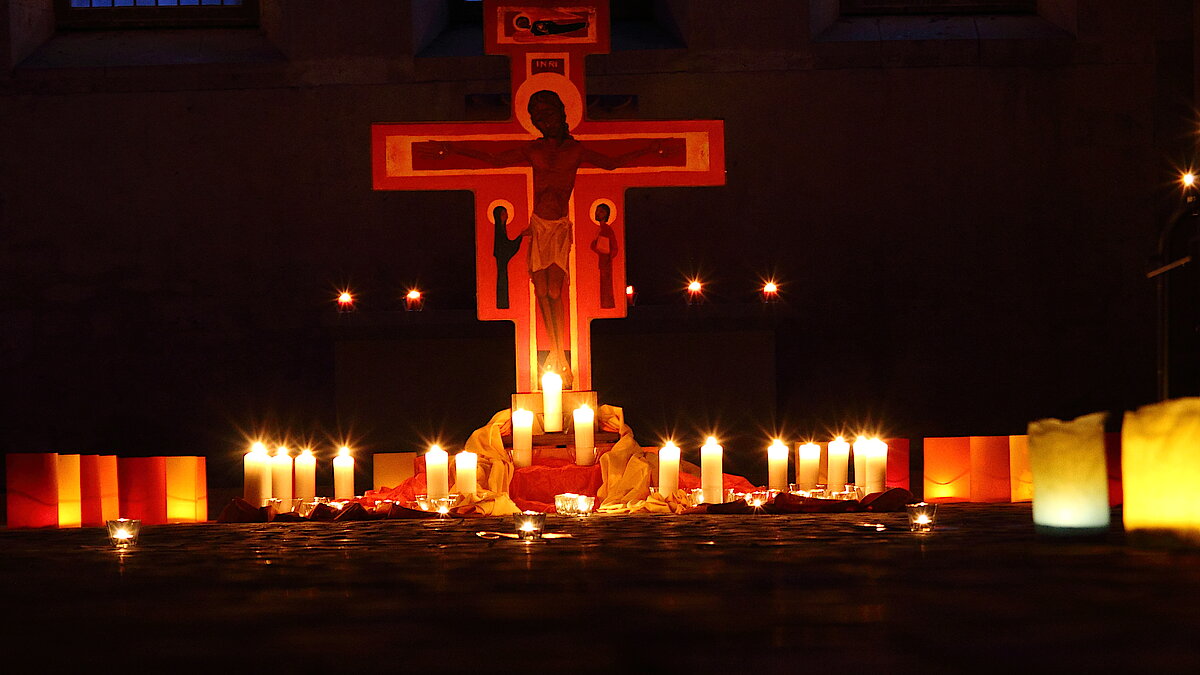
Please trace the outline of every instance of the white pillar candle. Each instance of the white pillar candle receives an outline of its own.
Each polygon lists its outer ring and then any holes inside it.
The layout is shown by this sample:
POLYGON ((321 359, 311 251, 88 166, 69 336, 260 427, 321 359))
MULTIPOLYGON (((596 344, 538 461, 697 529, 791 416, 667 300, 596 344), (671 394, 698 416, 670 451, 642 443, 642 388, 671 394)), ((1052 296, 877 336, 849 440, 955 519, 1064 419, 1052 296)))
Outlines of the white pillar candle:
POLYGON ((476 493, 477 480, 477 454, 466 451, 462 451, 456 455, 456 491, 460 494, 466 495, 476 493))
POLYGON ((701 449, 701 485, 704 503, 724 503, 722 459, 723 450, 714 437, 708 437, 701 449))
POLYGON ((768 489, 786 491, 787 487, 788 447, 779 439, 775 439, 768 449, 768 489))
POLYGON ((437 445, 432 445, 425 456, 427 487, 426 491, 429 499, 439 499, 449 496, 448 477, 448 454, 437 445))
POLYGON ((573 411, 576 459, 576 465, 592 465, 595 459, 594 440, 594 411, 585 403, 573 411))
POLYGON ((886 477, 888 446, 884 441, 876 438, 870 440, 866 446, 866 460, 865 464, 866 470, 866 493, 870 494, 883 491, 886 487, 886 477))
POLYGON ((271 459, 272 487, 272 496, 281 500, 281 509, 290 510, 291 500, 293 496, 293 459, 286 447, 281 446, 276 449, 276 453, 271 459))
POLYGON ((542 376, 543 408, 543 428, 545 432, 562 432, 562 377, 556 373, 548 372, 542 376))
POLYGON ((798 445, 797 452, 796 482, 799 489, 810 491, 815 489, 818 480, 821 451, 820 445, 810 442, 798 445))
POLYGON ((866 488, 866 460, 870 443, 868 439, 859 435, 853 445, 854 478, 853 483, 857 486, 866 488))
POLYGON ((333 461, 334 479, 334 500, 349 499, 354 498, 354 460, 348 447, 342 446, 333 461))
POLYGON ((271 496, 271 476, 269 468, 270 458, 263 443, 254 443, 251 449, 244 457, 244 499, 253 506, 258 507, 263 506, 263 501, 271 496))
POLYGON ((840 491, 847 482, 848 463, 850 446, 841 435, 828 444, 828 470, 827 487, 832 491, 840 491))
POLYGON ((533 412, 523 409, 515 409, 512 414, 512 431, 513 447, 512 456, 515 467, 527 467, 531 465, 532 453, 532 430, 534 418, 533 412))
POLYGON ((311 449, 304 449, 294 462, 294 497, 308 501, 312 501, 315 497, 315 485, 316 461, 311 449))
POLYGON ((658 488, 659 493, 665 497, 674 493, 678 488, 678 478, 680 455, 680 449, 672 442, 667 442, 660 450, 658 454, 659 461, 658 488))

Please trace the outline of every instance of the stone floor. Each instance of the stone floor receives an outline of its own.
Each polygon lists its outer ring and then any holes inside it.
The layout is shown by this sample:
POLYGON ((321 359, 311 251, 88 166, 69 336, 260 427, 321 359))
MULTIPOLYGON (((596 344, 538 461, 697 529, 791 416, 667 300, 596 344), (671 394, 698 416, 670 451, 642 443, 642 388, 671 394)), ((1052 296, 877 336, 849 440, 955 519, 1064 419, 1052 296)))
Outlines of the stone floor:
POLYGON ((343 671, 428 672, 474 668, 537 672, 678 672, 1023 672, 1200 672, 1200 553, 1141 549, 1126 544, 1118 523, 1103 540, 1085 542, 1042 539, 1033 533, 1029 505, 943 505, 938 532, 908 533, 901 514, 549 518, 548 527, 575 537, 532 544, 478 539, 476 530, 511 530, 508 519, 473 519, 440 531, 414 521, 238 525, 180 525, 145 528, 139 547, 124 555, 109 549, 101 529, 38 531, 0 530, 0 575, 6 619, 5 652, 18 648, 51 670, 119 663, 152 671, 291 672, 343 671), (855 527, 866 522, 884 523, 886 531, 855 527))

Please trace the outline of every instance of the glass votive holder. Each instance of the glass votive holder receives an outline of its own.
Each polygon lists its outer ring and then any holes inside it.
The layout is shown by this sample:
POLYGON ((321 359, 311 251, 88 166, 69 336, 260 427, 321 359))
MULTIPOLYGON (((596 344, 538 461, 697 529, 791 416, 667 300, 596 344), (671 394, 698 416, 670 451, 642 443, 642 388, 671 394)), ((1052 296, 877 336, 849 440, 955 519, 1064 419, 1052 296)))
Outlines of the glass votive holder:
POLYGON ((135 519, 118 518, 118 519, 106 521, 108 535, 111 543, 116 547, 120 549, 130 547, 137 544, 141 524, 141 520, 135 519))
POLYGON ((770 491, 762 490, 742 494, 742 497, 748 505, 754 508, 761 508, 767 504, 771 498, 770 491))
POLYGON ((928 532, 933 530, 936 520, 937 504, 921 502, 913 504, 906 505, 906 510, 909 521, 911 531, 916 532, 928 532))
POLYGON ((532 511, 524 511, 523 513, 514 515, 513 517, 515 529, 519 539, 527 541, 541 539, 544 529, 546 514, 532 511))
POLYGON ((596 497, 571 493, 564 493, 555 496, 555 510, 558 515, 573 516, 586 516, 593 512, 596 497))
POLYGON ((414 498, 419 509, 423 511, 436 511, 437 507, 434 503, 435 500, 430 499, 427 494, 416 494, 414 498))
POLYGON ((278 498, 264 498, 261 506, 266 507, 270 506, 275 508, 276 512, 280 511, 282 507, 282 500, 278 498))

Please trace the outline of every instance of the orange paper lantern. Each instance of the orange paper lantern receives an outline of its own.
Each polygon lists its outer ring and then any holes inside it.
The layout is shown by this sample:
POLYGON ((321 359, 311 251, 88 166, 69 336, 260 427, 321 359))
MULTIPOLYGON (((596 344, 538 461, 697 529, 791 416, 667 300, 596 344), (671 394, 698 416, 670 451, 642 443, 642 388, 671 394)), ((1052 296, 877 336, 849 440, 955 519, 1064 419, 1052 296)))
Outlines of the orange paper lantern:
POLYGON ((80 461, 81 522, 83 526, 104 526, 106 521, 119 518, 116 457, 111 455, 81 455, 80 461))
POLYGON ((58 527, 59 520, 57 465, 59 456, 55 453, 15 453, 6 455, 6 489, 7 523, 9 528, 36 527, 58 527))
POLYGON ((971 436, 970 441, 970 472, 969 489, 971 502, 1009 502, 1011 498, 1010 467, 1010 436, 971 436))
POLYGON ((121 517, 141 520, 143 525, 153 525, 167 523, 167 498, 166 457, 123 457, 118 459, 119 507, 121 517))
POLYGON ((416 457, 416 452, 403 452, 399 453, 377 453, 372 456, 373 470, 373 486, 375 489, 394 488, 415 474, 414 462, 416 457))
POLYGON ((924 438, 924 499, 928 502, 964 502, 971 500, 971 445, 969 437, 924 438))

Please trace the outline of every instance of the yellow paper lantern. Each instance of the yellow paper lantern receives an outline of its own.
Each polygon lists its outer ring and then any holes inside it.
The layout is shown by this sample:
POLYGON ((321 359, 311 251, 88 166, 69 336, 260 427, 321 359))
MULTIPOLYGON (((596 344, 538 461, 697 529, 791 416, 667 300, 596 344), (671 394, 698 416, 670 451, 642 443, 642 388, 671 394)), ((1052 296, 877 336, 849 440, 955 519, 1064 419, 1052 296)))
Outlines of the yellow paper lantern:
POLYGON ((1011 489, 1010 496, 1011 502, 1025 502, 1032 501, 1033 495, 1033 480, 1029 460, 1028 435, 1011 435, 1009 439, 1009 460, 1011 489))
POLYGON ((167 523, 177 523, 202 522, 207 520, 207 497, 204 482, 205 471, 203 458, 194 456, 166 457, 166 479, 167 523))
POLYGON ((1039 532, 1058 534, 1094 534, 1107 531, 1110 520, 1104 438, 1104 421, 1107 413, 1100 412, 1082 416, 1072 421, 1048 419, 1031 422, 1028 427, 1028 448, 1033 481, 1033 518, 1039 532))
POLYGON ((1123 518, 1126 531, 1140 537, 1164 537, 1193 544, 1200 544, 1200 504, 1195 495, 1195 486, 1200 484, 1200 398, 1184 398, 1145 406, 1125 414, 1122 432, 1122 469, 1124 496, 1123 518))
POLYGON ((57 467, 59 528, 81 527, 82 513, 80 454, 59 454, 57 467))

